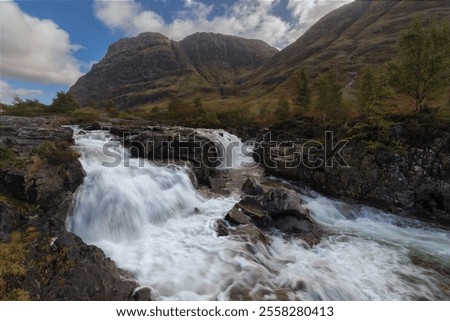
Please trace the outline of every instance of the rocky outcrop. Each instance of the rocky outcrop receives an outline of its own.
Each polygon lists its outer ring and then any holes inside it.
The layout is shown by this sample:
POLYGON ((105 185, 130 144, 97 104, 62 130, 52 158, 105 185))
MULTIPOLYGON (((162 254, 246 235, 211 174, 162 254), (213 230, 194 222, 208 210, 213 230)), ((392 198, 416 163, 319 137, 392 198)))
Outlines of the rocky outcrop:
MULTIPOLYGON (((303 207, 300 196, 297 192, 286 187, 279 187, 271 188, 267 186, 268 191, 264 194, 257 196, 244 195, 241 201, 236 204, 227 214, 224 219, 233 227, 239 227, 236 229, 226 229, 226 225, 222 224, 218 224, 217 228, 219 235, 235 235, 242 236, 244 231, 250 231, 253 236, 257 231, 263 235, 273 227, 281 231, 302 239, 311 245, 317 244, 320 240, 321 234, 321 230, 312 220, 307 209, 303 207)), ((265 236, 263 243, 267 243, 270 238, 265 236)), ((261 185, 254 177, 255 184, 261 185)), ((258 237, 253 239, 258 240, 262 239, 258 237)))
POLYGON ((224 161, 220 153, 221 146, 214 139, 214 131, 198 130, 192 128, 163 126, 137 126, 131 127, 127 126, 113 125, 110 129, 111 133, 120 137, 124 146, 129 150, 132 157, 140 158, 144 161, 149 161, 157 164, 166 165, 174 164, 178 165, 183 164, 189 164, 195 175, 193 182, 195 186, 198 183, 211 187, 212 181, 215 177, 212 177, 220 163, 224 161))
POLYGON ((72 147, 72 129, 62 127, 58 122, 43 118, 28 118, 1 116, 0 121, 1 136, 0 141, 1 154, 0 165, 0 299, 15 300, 29 299, 36 300, 120 300, 133 299, 133 292, 136 287, 133 277, 118 269, 112 261, 106 258, 100 249, 84 244, 81 239, 65 230, 65 220, 70 208, 74 192, 83 181, 84 175, 77 153, 72 147))
POLYGON ((192 92, 205 93, 215 93, 218 97, 229 94, 238 78, 258 68, 278 51, 262 41, 209 33, 198 33, 190 36, 179 42, 174 41, 160 34, 147 32, 136 37, 123 39, 111 45, 103 59, 92 67, 91 71, 79 79, 70 91, 83 106, 91 100, 102 102, 112 99, 117 104, 122 107, 126 107, 158 101, 172 95, 192 97, 192 92))
MULTIPOLYGON (((413 126, 414 122, 408 119, 392 127, 391 146, 374 148, 360 141, 350 140, 338 154, 324 155, 324 149, 313 149, 308 153, 305 147, 311 147, 311 141, 323 140, 323 137, 317 136, 313 139, 289 129, 293 126, 300 127, 305 123, 301 120, 282 124, 271 128, 272 141, 267 141, 261 138, 256 156, 271 174, 299 181, 308 186, 322 193, 332 196, 351 199, 393 212, 413 215, 439 222, 448 226, 450 209, 450 184, 448 180, 450 167, 449 140, 450 136, 444 127, 440 127, 437 121, 430 122, 429 129, 424 122, 419 128, 413 126), (285 143, 280 145, 281 140, 285 143), (290 138, 290 143, 286 143, 290 138), (342 161, 346 161, 347 166, 342 161)), ((350 129, 341 127, 339 137, 335 137, 335 146, 338 139, 344 139, 350 136, 350 129)), ((262 138, 267 130, 260 133, 262 138)), ((307 135, 315 135, 313 130, 307 135)))

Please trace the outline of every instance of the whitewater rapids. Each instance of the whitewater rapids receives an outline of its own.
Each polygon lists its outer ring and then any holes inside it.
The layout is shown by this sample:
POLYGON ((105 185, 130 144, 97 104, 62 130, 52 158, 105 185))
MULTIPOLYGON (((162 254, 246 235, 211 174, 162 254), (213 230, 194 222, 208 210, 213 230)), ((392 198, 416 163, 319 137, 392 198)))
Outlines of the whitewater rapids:
MULTIPOLYGON (((192 185, 187 168, 173 166, 163 167, 130 159, 128 168, 123 161, 119 166, 107 167, 101 163, 109 160, 102 151, 104 144, 112 141, 112 136, 103 131, 93 131, 85 133, 75 130, 74 135, 77 147, 81 153, 80 160, 86 173, 84 182, 77 192, 73 210, 66 223, 68 230, 80 236, 86 243, 98 246, 123 269, 132 272, 141 286, 151 288, 154 300, 231 300, 237 297, 258 300, 435 300, 450 299, 445 290, 449 285, 449 281, 433 270, 413 264, 412 257, 422 257, 442 266, 450 266, 450 232, 432 228, 410 219, 401 218, 363 206, 353 206, 312 193, 300 196, 315 221, 330 232, 318 245, 311 247, 301 240, 272 231, 270 245, 247 243, 237 236, 217 237, 216 224, 239 200, 239 195, 215 198, 204 198, 192 185)), ((230 134, 207 132, 223 146, 228 142, 241 142, 238 138, 230 134)), ((246 156, 231 156, 232 170, 239 171, 239 165, 246 156)), ((113 148, 125 157, 128 153, 118 142, 113 148)))

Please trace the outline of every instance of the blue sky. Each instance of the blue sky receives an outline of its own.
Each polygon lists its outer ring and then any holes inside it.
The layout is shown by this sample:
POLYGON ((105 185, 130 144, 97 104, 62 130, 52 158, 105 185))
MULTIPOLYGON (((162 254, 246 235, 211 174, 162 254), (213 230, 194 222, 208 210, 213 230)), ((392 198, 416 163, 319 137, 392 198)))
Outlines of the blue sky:
POLYGON ((90 69, 92 64, 100 60, 106 52, 109 45, 121 38, 133 36, 146 31, 160 32, 175 40, 180 40, 190 34, 201 31, 238 35, 243 37, 260 39, 280 49, 296 40, 315 22, 326 13, 350 1, 346 0, 242 0, 215 1, 211 0, 155 0, 151 1, 135 0, 111 1, 84 0, 34 1, 0 1, 0 100, 8 104, 15 95, 25 99, 36 99, 49 104, 58 90, 67 91, 76 80, 90 69))

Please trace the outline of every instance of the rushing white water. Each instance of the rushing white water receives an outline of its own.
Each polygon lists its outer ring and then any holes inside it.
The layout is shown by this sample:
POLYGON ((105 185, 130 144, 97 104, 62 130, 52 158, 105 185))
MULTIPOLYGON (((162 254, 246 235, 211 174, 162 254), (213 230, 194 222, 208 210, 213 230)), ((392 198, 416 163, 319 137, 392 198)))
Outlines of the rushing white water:
MULTIPOLYGON (((365 207, 355 207, 320 196, 301 196, 316 222, 333 232, 313 248, 297 238, 288 238, 275 231, 271 236, 271 245, 249 242, 237 236, 218 237, 215 227, 216 223, 240 199, 237 195, 224 198, 208 199, 200 195, 191 184, 187 169, 178 167, 160 167, 147 163, 140 167, 138 160, 130 160, 130 166, 126 168, 124 162, 115 167, 102 167, 102 161, 106 159, 102 152, 103 145, 111 139, 106 132, 92 132, 82 135, 75 131, 76 144, 82 152, 81 161, 87 175, 78 192, 72 215, 67 220, 68 229, 82 237, 85 242, 97 245, 122 268, 134 273, 139 283, 152 289, 155 299, 166 300, 287 299, 318 300, 380 300, 449 299, 440 287, 443 278, 433 271, 413 264, 410 258, 411 251, 428 254, 445 265, 450 261, 450 233, 421 226, 416 222, 403 219, 365 207)), ((223 146, 236 139, 224 133, 207 133, 224 138, 223 146)), ((244 156, 238 154, 233 162, 236 171, 238 166, 244 156)), ((121 154, 127 154, 118 143, 115 148, 121 154)))
POLYGON ((198 129, 196 134, 207 138, 214 142, 219 153, 219 157, 223 160, 219 168, 222 169, 234 169, 242 167, 251 167, 256 165, 252 156, 254 146, 249 142, 242 143, 241 139, 237 136, 221 130, 198 129))

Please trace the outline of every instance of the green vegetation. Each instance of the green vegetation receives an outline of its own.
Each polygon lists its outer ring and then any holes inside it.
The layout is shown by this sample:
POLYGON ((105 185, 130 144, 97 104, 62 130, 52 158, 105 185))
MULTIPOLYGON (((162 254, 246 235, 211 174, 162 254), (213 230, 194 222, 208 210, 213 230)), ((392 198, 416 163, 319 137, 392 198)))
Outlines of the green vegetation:
POLYGON ((336 116, 340 110, 342 106, 342 86, 338 80, 338 76, 336 70, 333 69, 319 75, 316 86, 317 90, 317 96, 316 107, 319 111, 323 112, 324 118, 331 116, 336 116))
POLYGON ((389 66, 390 77, 392 85, 401 92, 407 94, 415 100, 415 108, 418 113, 424 109, 424 103, 426 99, 443 90, 448 89, 449 84, 450 52, 450 28, 448 22, 437 24, 433 22, 428 28, 424 27, 421 21, 415 21, 413 25, 409 31, 403 35, 399 43, 399 53, 397 58, 389 66))
POLYGON ((98 121, 99 121, 100 115, 101 115, 101 111, 97 109, 95 109, 91 107, 84 107, 86 108, 81 108, 75 110, 69 114, 72 123, 78 124, 91 123, 98 121))
POLYGON ((5 114, 16 116, 25 116, 32 117, 41 115, 45 113, 47 106, 41 103, 37 100, 23 100, 17 96, 13 99, 13 103, 9 106, 4 106, 5 114))
POLYGON ((280 99, 277 107, 274 111, 274 114, 277 120, 281 121, 286 120, 290 117, 291 114, 290 109, 290 105, 288 101, 284 99, 280 99))
POLYGON ((79 154, 73 149, 71 147, 68 142, 60 141, 45 141, 36 149, 35 153, 43 159, 47 160, 50 164, 55 166, 64 164, 72 162, 78 158, 79 154))
POLYGON ((28 247, 29 242, 35 238, 37 234, 33 228, 29 228, 26 232, 15 231, 10 234, 10 242, 0 243, 0 300, 30 300, 30 296, 29 293, 20 287, 21 281, 25 276, 29 262, 27 262, 27 257, 29 252, 28 247))
POLYGON ((301 112, 309 109, 311 104, 311 92, 309 84, 309 79, 306 73, 305 69, 301 69, 297 86, 297 93, 296 102, 299 106, 301 108, 301 112))
POLYGON ((51 108, 53 112, 60 113, 72 112, 73 111, 80 108, 79 104, 77 103, 75 99, 72 94, 66 93, 62 92, 64 91, 58 91, 50 107, 51 108))
POLYGON ((19 158, 14 152, 11 148, 8 148, 0 147, 0 169, 5 170, 3 169, 21 168, 25 168, 28 163, 28 160, 23 158, 19 158))

